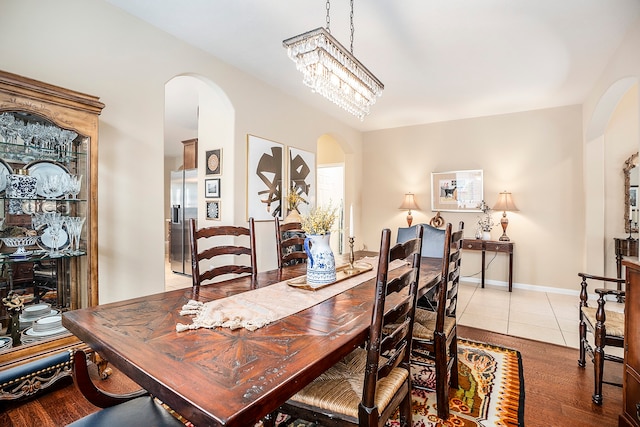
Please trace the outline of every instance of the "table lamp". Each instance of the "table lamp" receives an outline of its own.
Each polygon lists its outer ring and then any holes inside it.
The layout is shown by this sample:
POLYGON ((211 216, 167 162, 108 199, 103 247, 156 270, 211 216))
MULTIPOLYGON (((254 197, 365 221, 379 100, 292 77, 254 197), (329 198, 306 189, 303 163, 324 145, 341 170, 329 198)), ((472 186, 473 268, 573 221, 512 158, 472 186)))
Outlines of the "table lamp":
POLYGON ((515 205, 512 198, 512 193, 505 191, 499 193, 499 197, 492 210, 499 211, 503 211, 503 214, 500 223, 503 230, 503 235, 498 239, 501 241, 508 241, 511 239, 506 235, 506 230, 508 226, 508 220, 506 214, 507 211, 518 211, 518 209, 515 205))
POLYGON ((413 219, 411 212, 412 209, 419 209, 419 208, 416 203, 415 198, 413 193, 406 193, 404 197, 404 199, 399 209, 406 209, 408 210, 407 219, 408 226, 410 227, 413 219))

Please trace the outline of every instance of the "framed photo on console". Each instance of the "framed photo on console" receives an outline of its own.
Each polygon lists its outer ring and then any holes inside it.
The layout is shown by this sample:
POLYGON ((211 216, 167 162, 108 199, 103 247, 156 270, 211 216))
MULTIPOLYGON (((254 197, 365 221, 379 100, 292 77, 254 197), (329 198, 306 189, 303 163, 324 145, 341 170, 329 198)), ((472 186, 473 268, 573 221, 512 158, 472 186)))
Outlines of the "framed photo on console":
POLYGON ((483 199, 483 170, 460 170, 462 171, 434 172, 431 175, 431 207, 432 211, 464 211, 481 212, 479 207, 483 199))

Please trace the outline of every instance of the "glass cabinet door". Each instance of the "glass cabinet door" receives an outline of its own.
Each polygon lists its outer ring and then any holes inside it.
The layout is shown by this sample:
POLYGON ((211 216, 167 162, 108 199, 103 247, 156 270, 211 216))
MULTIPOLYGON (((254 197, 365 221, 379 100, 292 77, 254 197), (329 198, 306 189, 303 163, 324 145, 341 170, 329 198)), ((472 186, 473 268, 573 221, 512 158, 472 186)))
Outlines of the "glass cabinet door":
POLYGON ((61 326, 61 312, 87 305, 86 278, 81 272, 86 269, 86 231, 84 234, 87 212, 87 137, 59 126, 42 116, 27 112, 7 111, 0 114, 0 298, 18 295, 23 304, 17 326, 6 306, 0 307, 0 317, 6 337, 12 337, 12 347, 28 343, 37 343, 57 338, 67 331, 61 326))

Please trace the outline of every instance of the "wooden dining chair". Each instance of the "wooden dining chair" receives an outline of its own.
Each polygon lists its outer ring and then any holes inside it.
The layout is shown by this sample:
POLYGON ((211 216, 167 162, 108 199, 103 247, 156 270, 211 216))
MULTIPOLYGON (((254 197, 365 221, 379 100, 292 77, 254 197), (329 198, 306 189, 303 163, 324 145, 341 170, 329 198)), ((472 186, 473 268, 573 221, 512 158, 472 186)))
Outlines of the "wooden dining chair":
MULTIPOLYGON (((343 426, 381 426, 399 410, 400 427, 412 427, 410 358, 411 338, 421 261, 422 229, 418 228, 416 238, 390 248, 390 229, 382 230, 381 245, 376 280, 375 297, 368 339, 365 346, 354 349, 350 354, 326 371, 287 401, 278 411, 320 425, 343 426), (397 259, 409 259, 410 267, 396 277, 389 279, 389 263, 397 259), (384 307, 388 296, 394 302, 388 307, 384 307)), ((275 412, 264 421, 266 427, 274 426, 275 412)))
POLYGON ((235 226, 214 226, 197 229, 195 219, 190 219, 190 240, 192 259, 192 277, 193 287, 197 289, 203 281, 211 280, 219 276, 227 274, 250 274, 255 277, 257 273, 256 263, 255 242, 254 219, 249 217, 249 227, 235 226), (248 256, 248 264, 235 264, 229 263, 228 256, 243 256, 248 256), (241 236, 248 236, 247 244, 229 244, 230 240, 241 236), (211 267, 202 272, 200 266, 203 261, 209 262, 211 267))
MULTIPOLYGON (((397 242, 400 243, 405 241, 414 236, 416 227, 423 227, 422 257, 441 258, 444 250, 445 236, 445 230, 429 224, 417 224, 410 227, 399 227, 397 233, 397 242)), ((437 301, 435 298, 435 288, 432 288, 424 295, 419 298, 418 303, 419 307, 433 311, 435 311, 437 306, 437 301)), ((440 219, 433 222, 439 224, 442 217, 436 216, 440 219)))
POLYGON ((301 223, 297 222, 285 223, 281 223, 276 216, 275 221, 276 238, 278 261, 278 268, 290 265, 306 262, 307 258, 307 254, 304 250, 305 233, 302 229, 301 223))
POLYGON ((87 357, 84 351, 76 350, 73 356, 73 379, 76 386, 86 399, 94 405, 103 409, 82 418, 70 424, 71 427, 109 427, 113 426, 122 427, 156 426, 161 427, 184 427, 184 423, 177 419, 145 390, 121 395, 112 394, 101 390, 95 386, 89 375, 87 364, 87 357))
MULTIPOLYGON (((625 290, 597 288, 593 290, 598 294, 597 308, 588 306, 588 280, 612 283, 616 283, 616 288, 625 283, 625 279, 604 277, 581 273, 577 274, 581 279, 579 323, 580 350, 578 364, 582 368, 586 367, 585 358, 587 352, 594 364, 594 392, 592 396, 592 401, 600 406, 603 402, 602 387, 603 383, 621 386, 621 384, 603 380, 604 366, 604 361, 623 362, 623 358, 606 352, 606 347, 624 347, 624 313, 620 311, 608 310, 605 307, 607 295, 615 295, 618 301, 624 301, 625 290), (590 344, 587 335, 588 331, 593 336, 594 346, 590 344)), ((611 302, 611 304, 624 304, 620 302, 611 302)))
MULTIPOLYGON (((437 304, 435 311, 416 307, 416 319, 413 330, 412 364, 419 366, 434 366, 437 409, 437 414, 440 419, 447 420, 449 416, 449 387, 458 388, 457 345, 457 334, 456 311, 460 271, 461 253, 464 224, 461 220, 458 231, 453 232, 451 223, 446 224, 441 278, 436 290, 435 297, 437 304)), ((431 391, 427 386, 414 384, 415 388, 431 391)))

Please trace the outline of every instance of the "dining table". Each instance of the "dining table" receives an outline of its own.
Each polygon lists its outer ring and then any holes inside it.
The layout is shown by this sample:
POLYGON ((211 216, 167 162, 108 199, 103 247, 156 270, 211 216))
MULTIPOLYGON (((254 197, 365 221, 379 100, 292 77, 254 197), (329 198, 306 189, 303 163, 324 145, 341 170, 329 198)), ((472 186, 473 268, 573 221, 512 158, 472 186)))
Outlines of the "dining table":
MULTIPOLYGON (((198 287, 181 289, 65 312, 62 321, 64 326, 109 363, 196 426, 249 427, 276 409, 293 395, 367 339, 374 301, 375 277, 315 305, 254 330, 217 327, 176 332, 176 324, 190 322, 190 316, 180 315, 182 307, 191 300, 205 303, 300 277, 306 273, 306 264, 303 263, 198 287)), ((442 260, 438 258, 422 258, 419 281, 419 294, 423 295, 437 283, 441 273, 442 260)), ((379 254, 361 251, 355 253, 356 259, 379 254)), ((274 305, 286 305, 287 301, 274 301, 274 305)))

